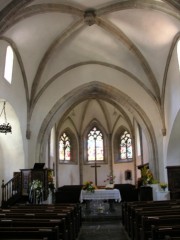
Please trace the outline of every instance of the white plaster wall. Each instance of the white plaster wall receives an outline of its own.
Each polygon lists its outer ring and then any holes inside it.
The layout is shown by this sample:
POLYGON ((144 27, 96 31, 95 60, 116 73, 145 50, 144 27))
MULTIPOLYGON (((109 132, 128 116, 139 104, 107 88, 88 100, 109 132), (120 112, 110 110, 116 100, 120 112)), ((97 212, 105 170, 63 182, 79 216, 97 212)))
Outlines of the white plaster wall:
MULTIPOLYGON (((1 155, 0 170, 1 173, 0 178, 0 182, 3 178, 7 183, 13 176, 13 172, 18 171, 22 168, 26 168, 28 164, 27 165, 28 147, 28 142, 26 139, 26 130, 27 106, 23 82, 19 66, 17 60, 16 56, 14 56, 14 60, 13 75, 12 83, 10 84, 5 80, 3 76, 4 72, 5 58, 6 48, 8 44, 4 41, 0 41, 0 50, 2 54, 0 58, 0 101, 6 100, 6 113, 8 122, 12 125, 12 134, 5 135, 0 132, 0 157, 1 155)), ((1 107, 2 107, 2 102, 0 103, 1 107)))
MULTIPOLYGON (((80 184, 79 163, 78 154, 77 155, 77 162, 74 164, 64 164, 59 162, 59 154, 58 150, 59 148, 58 143, 56 146, 57 150, 56 155, 57 153, 57 184, 59 187, 65 185, 76 185, 80 184)), ((75 128, 71 121, 67 118, 65 122, 61 125, 58 131, 60 135, 62 133, 64 129, 68 128, 72 129, 71 130, 75 135, 77 138, 77 133, 75 128)), ((77 154, 78 152, 78 147, 77 149, 77 154)))
MULTIPOLYGON (((165 166, 178 165, 180 165, 180 155, 178 152, 179 146, 177 146, 172 152, 172 146, 177 143, 176 142, 170 142, 170 136, 172 140, 173 141, 176 139, 180 139, 180 127, 179 130, 176 126, 175 131, 172 132, 173 126, 175 124, 175 120, 180 109, 180 73, 178 64, 177 53, 177 49, 175 48, 173 52, 172 58, 170 64, 168 74, 166 87, 165 98, 165 118, 166 122, 167 134, 164 138, 164 160, 165 166)), ((162 168, 161 171, 163 170, 162 168)))
POLYGON ((79 177, 79 166, 77 165, 63 164, 59 164, 58 169, 58 185, 59 187, 65 185, 76 185, 80 184, 79 177))
MULTIPOLYGON (((1 184, 3 179, 5 184, 6 183, 13 177, 13 172, 19 172, 21 168, 22 169, 25 168, 24 160, 23 141, 19 122, 17 117, 11 105, 10 106, 8 102, 6 104, 6 109, 7 119, 10 124, 11 124, 12 128, 12 134, 7 132, 6 136, 4 133, 0 133, 0 182, 1 184)), ((2 99, 0 99, 0 108, 2 105, 2 99)), ((1 200, 1 193, 0 195, 0 202, 1 200)), ((1 120, 0 123, 2 123, 1 120)))

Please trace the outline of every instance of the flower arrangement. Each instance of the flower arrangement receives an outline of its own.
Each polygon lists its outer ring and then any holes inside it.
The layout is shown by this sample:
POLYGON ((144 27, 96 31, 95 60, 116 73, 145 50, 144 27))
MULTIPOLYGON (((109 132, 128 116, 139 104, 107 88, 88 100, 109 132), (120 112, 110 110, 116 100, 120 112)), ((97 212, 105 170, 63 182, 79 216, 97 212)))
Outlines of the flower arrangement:
POLYGON ((43 184, 40 180, 36 179, 37 180, 33 180, 30 184, 30 187, 29 198, 32 203, 40 203, 42 201, 43 193, 43 184))
POLYGON ((141 178, 143 185, 150 184, 156 183, 155 182, 155 180, 151 171, 147 166, 144 166, 141 170, 141 178))
POLYGON ((160 183, 159 185, 162 190, 165 191, 168 185, 167 183, 160 183))
POLYGON ((42 189, 43 185, 41 181, 39 180, 33 180, 31 184, 30 182, 30 189, 33 190, 38 190, 42 189))
POLYGON ((109 184, 113 184, 114 182, 115 176, 112 175, 114 174, 109 174, 111 175, 107 175, 107 179, 103 181, 106 182, 107 182, 108 180, 109 184))
POLYGON ((48 172, 48 188, 52 191, 55 189, 53 176, 53 172, 54 171, 50 170, 48 172))
POLYGON ((85 182, 85 183, 83 187, 83 190, 90 191, 91 192, 95 192, 93 191, 97 188, 93 185, 93 182, 92 181, 89 181, 85 182))

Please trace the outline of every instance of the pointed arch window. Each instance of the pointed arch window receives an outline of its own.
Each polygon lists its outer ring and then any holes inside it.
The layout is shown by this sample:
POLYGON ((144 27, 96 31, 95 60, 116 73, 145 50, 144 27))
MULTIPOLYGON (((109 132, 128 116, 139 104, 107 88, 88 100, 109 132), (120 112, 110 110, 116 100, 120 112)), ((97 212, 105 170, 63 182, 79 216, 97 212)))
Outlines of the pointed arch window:
POLYGON ((4 78, 10 83, 12 82, 12 78, 13 66, 14 55, 13 50, 11 46, 8 46, 6 50, 5 66, 4 73, 4 78))
POLYGON ((103 135, 101 131, 96 127, 94 127, 89 131, 87 141, 87 147, 88 161, 104 161, 104 146, 103 135))
POLYGON ((120 160, 125 160, 132 159, 132 140, 129 132, 128 131, 124 131, 122 135, 120 137, 120 143, 119 148, 120 160))
POLYGON ((77 153, 78 155, 78 145, 77 140, 75 135, 71 129, 65 129, 60 135, 58 142, 59 146, 59 163, 66 164, 77 164, 78 162, 77 153))
POLYGON ((70 161, 71 159, 71 142, 70 137, 67 135, 68 134, 64 132, 61 136, 60 138, 59 145, 59 155, 60 161, 70 161))
POLYGON ((132 139, 131 135, 127 129, 123 127, 120 127, 117 131, 114 136, 113 148, 114 152, 114 162, 116 163, 120 163, 129 162, 133 160, 133 154, 132 139))

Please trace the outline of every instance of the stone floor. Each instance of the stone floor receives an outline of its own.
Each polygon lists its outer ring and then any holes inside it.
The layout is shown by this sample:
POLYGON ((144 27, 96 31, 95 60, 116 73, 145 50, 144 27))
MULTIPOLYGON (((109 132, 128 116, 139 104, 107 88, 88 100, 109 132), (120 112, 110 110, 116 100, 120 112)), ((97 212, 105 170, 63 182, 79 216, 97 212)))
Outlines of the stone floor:
POLYGON ((114 203, 114 206, 109 207, 109 203, 100 201, 96 201, 95 203, 94 201, 89 204, 91 205, 87 208, 86 204, 82 204, 82 226, 79 235, 78 240, 129 240, 128 236, 121 222, 121 204, 119 203, 114 203))

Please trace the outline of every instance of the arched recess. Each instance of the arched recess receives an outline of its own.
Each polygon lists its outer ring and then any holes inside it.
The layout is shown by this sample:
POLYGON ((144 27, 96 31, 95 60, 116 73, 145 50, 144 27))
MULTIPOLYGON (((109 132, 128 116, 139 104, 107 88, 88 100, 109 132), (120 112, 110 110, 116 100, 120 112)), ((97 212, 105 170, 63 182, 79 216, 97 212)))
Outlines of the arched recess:
POLYGON ((180 165, 180 149, 179 145, 180 139, 180 130, 179 132, 180 126, 180 109, 175 119, 172 129, 167 150, 167 165, 170 166, 176 165, 180 165))
POLYGON ((71 160, 68 162, 65 163, 73 164, 77 164, 77 160, 78 158, 77 153, 78 145, 76 137, 72 130, 70 128, 66 128, 62 130, 58 133, 57 142, 57 157, 58 155, 57 159, 61 164, 62 162, 61 160, 60 162, 59 155, 59 142, 60 138, 63 133, 66 133, 69 138, 70 138, 71 146, 71 160))
MULTIPOLYGON (((7 121, 11 125, 12 129, 12 133, 6 133, 8 134, 0 133, 0 154, 1 158, 0 171, 2 173, 0 177, 0 181, 1 183, 3 178, 5 182, 6 182, 13 177, 13 172, 19 172, 19 169, 23 169, 23 168, 27 167, 25 160, 24 147, 22 138, 22 134, 19 120, 13 107, 9 102, 4 99, 0 99, 0 112, 1 114, 3 104, 5 101, 5 109, 7 121)), ((0 118, 0 124, 4 123, 4 115, 2 114, 0 118)))
POLYGON ((119 90, 109 85, 99 82, 94 81, 89 83, 84 84, 76 88, 60 99, 56 103, 51 110, 44 120, 42 124, 39 132, 36 147, 37 145, 36 152, 36 157, 37 161, 42 162, 45 156, 45 151, 46 145, 50 131, 54 124, 59 121, 63 121, 71 109, 84 100, 90 98, 97 98, 102 99, 108 102, 113 105, 117 105, 122 106, 128 109, 132 113, 134 117, 141 126, 144 131, 148 144, 148 147, 150 154, 151 152, 149 162, 154 175, 157 179, 159 178, 158 159, 157 144, 153 127, 149 119, 145 113, 137 103, 132 99, 128 96, 119 90))
POLYGON ((82 150, 84 155, 83 159, 85 159, 85 163, 87 163, 87 135, 92 128, 92 127, 96 127, 101 131, 103 135, 104 145, 104 163, 107 163, 108 161, 109 151, 107 147, 108 146, 109 146, 108 142, 109 138, 108 140, 108 135, 106 131, 101 124, 97 119, 93 119, 88 125, 85 130, 82 136, 82 140, 83 142, 82 144, 83 148, 82 150))
MULTIPOLYGON (((123 131, 128 131, 128 133, 130 133, 132 141, 133 143, 132 135, 130 131, 125 127, 124 126, 120 126, 116 132, 114 136, 113 142, 113 146, 114 158, 115 163, 122 162, 124 162, 120 160, 119 152, 120 136, 125 132, 123 131)), ((132 161, 133 161, 133 158, 130 159, 128 160, 129 159, 125 160, 125 162, 132 161)), ((134 154, 133 155, 134 157, 134 154)))

